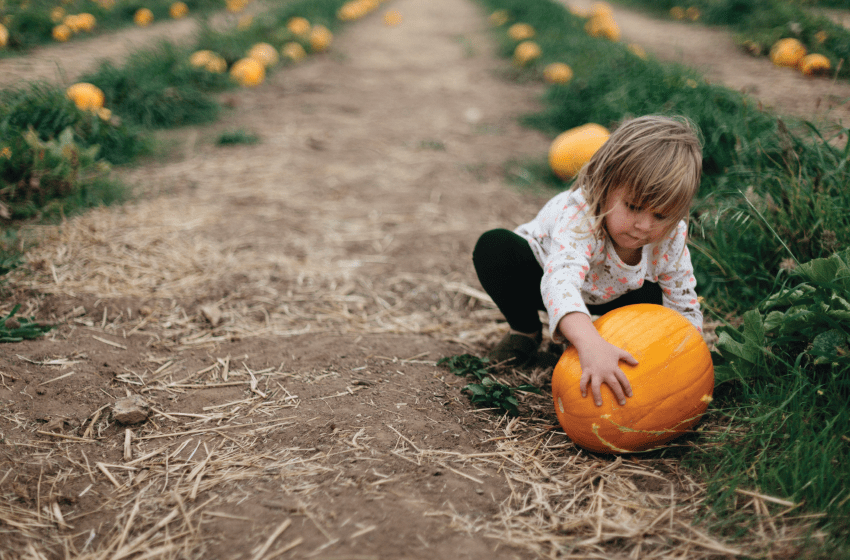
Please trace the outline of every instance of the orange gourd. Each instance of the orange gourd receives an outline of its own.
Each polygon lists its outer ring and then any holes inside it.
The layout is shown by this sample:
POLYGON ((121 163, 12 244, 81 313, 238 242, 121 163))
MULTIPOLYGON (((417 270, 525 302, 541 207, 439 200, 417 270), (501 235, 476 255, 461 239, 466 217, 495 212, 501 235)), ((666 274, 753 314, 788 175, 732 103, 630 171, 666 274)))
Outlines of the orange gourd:
POLYGON ((776 66, 785 66, 795 68, 798 66, 799 62, 807 53, 805 46, 799 40, 792 38, 784 38, 777 41, 771 48, 769 54, 770 59, 776 66))
POLYGON ((551 144, 548 155, 550 167, 554 173, 564 180, 572 179, 609 137, 609 131, 604 127, 595 123, 589 123, 567 130, 556 137, 551 144))
POLYGON ((614 310, 595 320, 594 325, 605 340, 631 353, 640 363, 635 367, 621 361, 620 366, 630 382, 633 393, 624 406, 619 405, 612 390, 605 384, 601 386, 603 405, 596 407, 588 386, 588 397, 582 397, 580 391, 581 368, 576 349, 572 346, 565 351, 555 368, 552 381, 553 400, 559 423, 573 442, 588 450, 605 453, 627 453, 657 448, 686 432, 700 420, 712 398, 714 383, 714 371, 709 350, 700 333, 684 316, 669 308, 652 304, 636 304, 614 310))
POLYGON ((801 58, 798 65, 800 70, 804 75, 811 76, 828 74, 831 68, 830 62, 828 58, 821 54, 813 53, 814 54, 809 54, 801 58))

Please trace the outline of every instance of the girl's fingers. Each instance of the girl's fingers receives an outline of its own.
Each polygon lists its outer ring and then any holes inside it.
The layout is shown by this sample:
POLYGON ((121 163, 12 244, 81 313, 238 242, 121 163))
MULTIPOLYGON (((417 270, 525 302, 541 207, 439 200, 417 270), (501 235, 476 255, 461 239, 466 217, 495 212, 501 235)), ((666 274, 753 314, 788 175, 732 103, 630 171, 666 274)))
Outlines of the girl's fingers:
MULTIPOLYGON (((615 373, 615 375, 624 392, 626 396, 631 397, 633 396, 633 392, 629 381, 627 377, 623 371, 618 368, 615 373)), ((625 402, 621 402, 620 405, 625 404, 625 402)))
POLYGON ((630 365, 634 366, 638 365, 638 360, 637 360, 629 353, 625 351, 622 351, 621 359, 630 365))

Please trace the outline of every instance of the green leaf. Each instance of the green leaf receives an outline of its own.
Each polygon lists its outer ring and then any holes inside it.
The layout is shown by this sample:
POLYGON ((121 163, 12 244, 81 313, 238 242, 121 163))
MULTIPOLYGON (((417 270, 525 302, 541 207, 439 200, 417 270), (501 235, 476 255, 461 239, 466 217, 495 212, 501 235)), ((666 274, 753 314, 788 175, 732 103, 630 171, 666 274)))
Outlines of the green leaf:
POLYGON ((816 336, 812 343, 812 347, 808 353, 816 357, 815 362, 817 364, 831 363, 840 355, 839 348, 847 344, 847 336, 841 331, 836 329, 832 329, 816 336))

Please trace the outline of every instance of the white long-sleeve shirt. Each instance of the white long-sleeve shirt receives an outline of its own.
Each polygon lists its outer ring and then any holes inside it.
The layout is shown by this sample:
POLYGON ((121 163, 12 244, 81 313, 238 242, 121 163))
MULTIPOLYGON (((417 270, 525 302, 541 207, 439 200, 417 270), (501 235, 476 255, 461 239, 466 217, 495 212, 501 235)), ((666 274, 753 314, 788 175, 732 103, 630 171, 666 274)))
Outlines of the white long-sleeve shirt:
POLYGON ((587 305, 603 304, 632 290, 640 288, 646 280, 658 283, 662 290, 662 304, 684 315, 701 333, 703 318, 695 290, 696 283, 687 243, 687 225, 683 220, 661 241, 642 247, 640 263, 633 265, 626 264, 618 256, 609 237, 605 235, 602 239, 592 234, 589 229, 588 205, 582 193, 577 189, 560 193, 548 201, 533 220, 518 227, 513 231, 527 240, 544 272, 541 284, 541 293, 548 313, 550 334, 557 343, 565 339, 556 326, 567 313, 578 312, 590 315, 587 305))

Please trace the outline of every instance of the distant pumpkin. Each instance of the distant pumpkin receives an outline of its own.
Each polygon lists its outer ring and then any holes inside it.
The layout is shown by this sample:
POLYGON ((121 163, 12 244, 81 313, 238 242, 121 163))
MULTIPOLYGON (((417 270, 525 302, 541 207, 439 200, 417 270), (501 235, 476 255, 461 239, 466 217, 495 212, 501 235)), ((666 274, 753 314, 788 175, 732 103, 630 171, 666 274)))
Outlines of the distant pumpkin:
POLYGON ((2 24, 0 24, 0 48, 5 47, 8 43, 9 33, 7 28, 2 24))
POLYGON ((250 87, 256 86, 262 83, 265 77, 265 66, 259 61, 255 59, 246 57, 236 61, 231 68, 230 73, 231 77, 238 83, 243 86, 250 87))
POLYGON ((548 153, 550 167, 554 173, 564 180, 572 179, 606 141, 609 136, 609 131, 603 126, 593 123, 589 123, 568 130, 557 136, 550 145, 549 154, 548 153))
POLYGON ((279 62, 279 56, 276 48, 269 43, 261 42, 253 45, 246 56, 253 58, 259 61, 267 68, 273 66, 279 62))
POLYGON ((181 1, 178 1, 171 4, 169 8, 169 14, 171 18, 176 19, 180 19, 184 17, 189 13, 189 9, 186 3, 181 1))
POLYGON ((521 41, 533 38, 535 35, 535 30, 531 25, 524 23, 515 23, 509 27, 507 33, 510 38, 516 41, 521 41))
POLYGON ((547 65, 544 69, 543 73, 544 79, 547 83, 556 84, 566 84, 573 78, 573 72, 571 67, 564 63, 558 62, 554 62, 547 65))
POLYGON ((65 42, 69 40, 73 34, 73 32, 67 25, 63 24, 58 25, 53 27, 52 31, 52 35, 53 39, 59 42, 65 42))
POLYGON ((801 60, 807 53, 805 46, 798 40, 794 38, 784 38, 777 41, 771 48, 769 54, 770 60, 777 66, 796 68, 801 60))
POLYGON ((540 57, 542 53, 540 46, 536 43, 534 41, 526 40, 516 46, 513 57, 515 63, 520 66, 524 66, 540 57))
POLYGON ((141 27, 145 27, 149 25, 153 22, 154 18, 153 12, 147 8, 140 8, 135 12, 133 20, 135 24, 141 27))
POLYGON ((293 41, 294 42, 289 42, 283 45, 281 52, 282 56, 294 62, 298 62, 305 58, 307 53, 306 52, 301 44, 293 41))
POLYGON ((825 56, 817 53, 813 53, 805 56, 799 61, 799 68, 802 73, 807 76, 824 75, 829 73, 831 66, 829 59, 825 56))
POLYGON ((83 110, 96 111, 103 107, 105 96, 102 90, 93 84, 85 82, 80 82, 74 84, 67 88, 66 92, 66 96, 74 102, 78 109, 83 110))
POLYGON ((292 33, 302 37, 307 37, 310 31, 311 26, 309 22, 305 17, 296 16, 289 19, 286 26, 292 33))
POLYGON ((333 40, 333 34, 327 27, 317 24, 310 31, 308 38, 311 50, 314 52, 324 52, 328 50, 333 40))

